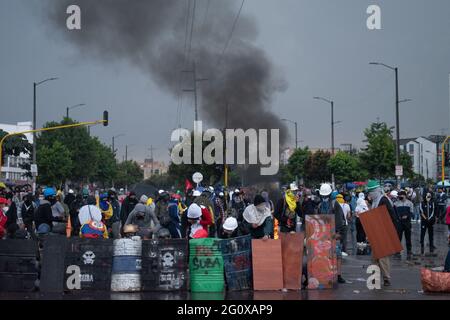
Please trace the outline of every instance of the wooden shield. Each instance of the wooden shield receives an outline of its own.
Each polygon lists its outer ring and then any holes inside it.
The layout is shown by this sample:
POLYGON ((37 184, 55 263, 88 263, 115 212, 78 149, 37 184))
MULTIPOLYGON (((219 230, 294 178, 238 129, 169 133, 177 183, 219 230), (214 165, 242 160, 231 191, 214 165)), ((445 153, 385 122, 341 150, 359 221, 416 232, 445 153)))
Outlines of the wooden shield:
POLYGON ((281 241, 277 240, 266 240, 252 239, 252 257, 254 290, 281 290, 283 287, 283 271, 282 264, 281 241))
POLYGON ((379 259, 402 251, 403 249, 396 230, 387 210, 386 206, 381 206, 379 207, 360 214, 360 220, 371 246, 374 259, 379 259))
POLYGON ((301 289, 302 266, 303 256, 303 249, 304 233, 280 233, 282 248, 283 274, 283 278, 284 288, 288 289, 297 290, 301 289))

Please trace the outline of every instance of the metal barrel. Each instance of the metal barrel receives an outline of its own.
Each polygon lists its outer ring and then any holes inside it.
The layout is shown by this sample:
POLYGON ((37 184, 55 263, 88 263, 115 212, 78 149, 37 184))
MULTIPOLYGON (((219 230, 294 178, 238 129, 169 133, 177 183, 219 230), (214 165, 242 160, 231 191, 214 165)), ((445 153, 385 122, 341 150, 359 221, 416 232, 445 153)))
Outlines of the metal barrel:
POLYGON ((119 239, 114 241, 114 245, 113 262, 111 280, 111 291, 116 292, 135 292, 141 290, 141 276, 142 240, 138 237, 134 237, 130 239, 119 239))

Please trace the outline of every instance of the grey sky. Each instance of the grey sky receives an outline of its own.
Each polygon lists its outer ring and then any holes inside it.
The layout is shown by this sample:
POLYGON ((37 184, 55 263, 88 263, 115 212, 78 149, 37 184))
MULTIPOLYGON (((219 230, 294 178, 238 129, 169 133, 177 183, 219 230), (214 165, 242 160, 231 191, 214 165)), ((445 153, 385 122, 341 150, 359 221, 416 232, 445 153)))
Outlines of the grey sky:
MULTIPOLYGON (((443 127, 448 133, 449 121, 450 24, 450 2, 446 0, 377 0, 246 0, 242 14, 253 16, 259 28, 258 46, 264 49, 288 82, 288 89, 275 97, 273 109, 281 117, 299 121, 299 139, 304 140, 301 144, 316 148, 330 146, 330 105, 311 99, 317 94, 335 100, 335 118, 344 122, 336 126, 336 145, 350 142, 360 147, 364 129, 378 118, 394 125, 394 73, 388 69, 368 65, 371 60, 399 67, 400 97, 413 99, 409 103, 401 105, 401 138, 441 133, 443 127), (380 5, 382 12, 382 31, 369 31, 366 26, 366 9, 371 3, 380 5)), ((110 127, 95 127, 91 131, 109 145, 113 136, 124 132, 127 136, 116 139, 121 160, 126 144, 132 144, 129 151, 130 156, 140 160, 149 155, 149 145, 156 146, 155 159, 167 161, 171 130, 176 126, 178 101, 155 85, 149 77, 126 63, 102 64, 95 60, 80 60, 78 49, 55 37, 44 23, 39 12, 40 0, 0 0, 0 122, 10 123, 32 120, 32 83, 53 76, 59 76, 60 80, 44 84, 38 88, 38 126, 49 120, 60 120, 65 113, 65 107, 85 102, 88 106, 73 110, 70 115, 77 120, 92 120, 100 118, 104 109, 110 110, 110 127)), ((192 100, 189 95, 184 95, 181 126, 191 128, 193 124, 192 100)), ((206 0, 197 0, 198 24, 202 22, 206 0)), ((214 19, 215 2, 222 0, 211 0, 208 18, 214 19)), ((233 0, 237 12, 241 1, 233 0)), ((292 126, 290 144, 294 144, 292 126)), ((223 27, 231 29, 232 21, 223 27)), ((194 34, 193 46, 199 40, 194 34)))

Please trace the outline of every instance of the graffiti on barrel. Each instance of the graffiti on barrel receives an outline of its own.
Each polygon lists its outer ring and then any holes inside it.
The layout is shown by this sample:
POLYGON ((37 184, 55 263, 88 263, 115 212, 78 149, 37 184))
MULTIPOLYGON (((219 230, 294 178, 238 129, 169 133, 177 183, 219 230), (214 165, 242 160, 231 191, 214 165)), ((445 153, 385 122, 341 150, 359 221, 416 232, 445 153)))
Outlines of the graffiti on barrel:
POLYGON ((143 242, 142 269, 142 282, 144 291, 160 291, 187 290, 188 246, 188 241, 185 239, 167 239, 165 240, 151 240, 143 242))

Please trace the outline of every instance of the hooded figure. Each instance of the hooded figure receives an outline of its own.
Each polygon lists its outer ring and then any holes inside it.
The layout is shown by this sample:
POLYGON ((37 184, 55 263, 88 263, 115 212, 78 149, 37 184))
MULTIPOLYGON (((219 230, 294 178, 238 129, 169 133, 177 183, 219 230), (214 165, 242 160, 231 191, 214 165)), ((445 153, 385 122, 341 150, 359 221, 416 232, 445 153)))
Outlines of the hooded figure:
POLYGON ((135 192, 131 191, 129 194, 125 199, 122 204, 122 205, 120 213, 120 218, 123 226, 124 225, 125 225, 127 219, 129 214, 130 214, 138 202, 135 192))
POLYGON ((257 239, 263 238, 266 239, 273 238, 273 221, 272 216, 270 211, 265 204, 264 198, 260 195, 256 195, 254 199, 254 203, 246 207, 243 214, 244 223, 252 236, 252 238, 257 239))
POLYGON ((274 216, 279 222, 280 232, 284 233, 295 232, 297 223, 297 217, 301 217, 301 206, 299 202, 299 197, 295 193, 297 190, 288 189, 283 197, 278 201, 274 212, 274 216))

